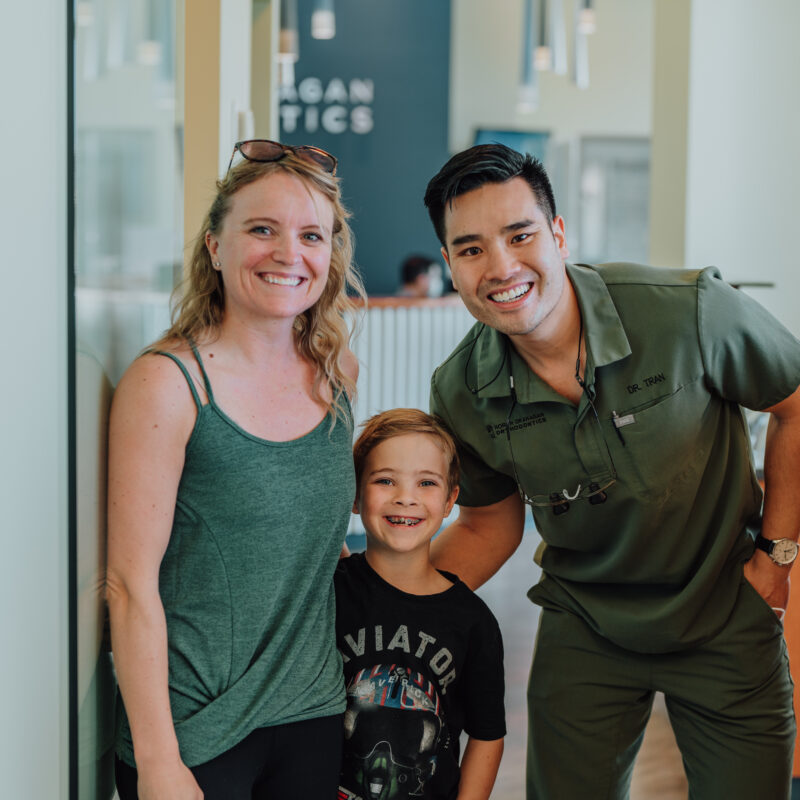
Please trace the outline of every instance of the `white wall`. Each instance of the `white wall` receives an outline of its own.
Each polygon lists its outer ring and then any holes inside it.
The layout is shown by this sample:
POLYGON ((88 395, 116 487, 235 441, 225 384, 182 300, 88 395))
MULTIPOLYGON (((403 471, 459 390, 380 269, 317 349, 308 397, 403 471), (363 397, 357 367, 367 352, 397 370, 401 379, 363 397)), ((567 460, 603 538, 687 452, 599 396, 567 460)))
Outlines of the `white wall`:
MULTIPOLYGON (((651 122, 653 0, 596 0, 597 31, 589 39, 590 87, 584 91, 575 87, 567 77, 544 73, 540 78, 540 102, 537 112, 517 112, 517 93, 520 80, 523 21, 523 3, 519 0, 452 0, 450 147, 454 152, 472 145, 474 128, 545 130, 561 140, 579 135, 649 136, 651 122)), ((564 0, 567 31, 571 31, 573 2, 564 0)), ((568 32, 568 45, 571 49, 571 36, 568 32)))
POLYGON ((652 123, 650 186, 650 248, 649 263, 655 266, 680 267, 685 263, 685 221, 689 79, 690 66, 689 57, 690 27, 692 0, 656 0, 654 10, 653 118, 652 123))
POLYGON ((3 102, 0 111, 0 148, 2 152, 3 308, 0 320, 2 366, 0 472, 2 558, 0 566, 0 767, 3 797, 59 800, 67 796, 67 337, 66 42, 66 4, 61 0, 5 4, 2 23, 7 34, 0 52, 0 72, 4 77, 3 102))
POLYGON ((693 265, 717 264, 728 281, 774 281, 776 289, 747 290, 796 333, 800 335, 800 316, 796 313, 800 284, 796 263, 799 202, 797 185, 800 178, 800 104, 797 99, 800 70, 796 39, 800 24, 800 4, 795 0, 772 0, 763 4, 746 0, 729 0, 724 6, 715 0, 693 0, 691 19, 687 186, 686 205, 686 264, 693 265))
POLYGON ((253 137, 254 132, 250 99, 250 73, 252 18, 252 0, 220 0, 220 99, 219 174, 224 174, 229 162, 234 143, 238 140, 253 137))

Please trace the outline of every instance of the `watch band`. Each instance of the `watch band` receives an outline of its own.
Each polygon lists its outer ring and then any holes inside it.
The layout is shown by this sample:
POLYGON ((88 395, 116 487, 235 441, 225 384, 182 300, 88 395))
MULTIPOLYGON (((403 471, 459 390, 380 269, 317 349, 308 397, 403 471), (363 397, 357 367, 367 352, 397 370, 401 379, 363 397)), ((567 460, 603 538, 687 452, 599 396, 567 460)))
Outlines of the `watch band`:
POLYGON ((800 547, 794 540, 786 538, 768 539, 759 534, 755 537, 755 546, 765 552, 771 559, 775 563, 782 566, 786 566, 794 562, 798 554, 800 547))

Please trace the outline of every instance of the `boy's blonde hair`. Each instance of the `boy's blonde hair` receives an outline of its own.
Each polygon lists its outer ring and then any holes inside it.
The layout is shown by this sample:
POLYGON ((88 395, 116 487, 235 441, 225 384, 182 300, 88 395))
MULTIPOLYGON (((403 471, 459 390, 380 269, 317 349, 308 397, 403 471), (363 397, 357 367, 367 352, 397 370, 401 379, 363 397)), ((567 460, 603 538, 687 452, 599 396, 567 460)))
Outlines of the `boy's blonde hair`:
POLYGON ((437 417, 413 408, 396 408, 372 416, 362 425, 363 429, 354 445, 354 458, 357 486, 359 486, 368 454, 379 444, 391 438, 408 434, 423 434, 432 436, 448 460, 447 491, 449 495, 458 485, 460 468, 455 443, 452 436, 437 417))

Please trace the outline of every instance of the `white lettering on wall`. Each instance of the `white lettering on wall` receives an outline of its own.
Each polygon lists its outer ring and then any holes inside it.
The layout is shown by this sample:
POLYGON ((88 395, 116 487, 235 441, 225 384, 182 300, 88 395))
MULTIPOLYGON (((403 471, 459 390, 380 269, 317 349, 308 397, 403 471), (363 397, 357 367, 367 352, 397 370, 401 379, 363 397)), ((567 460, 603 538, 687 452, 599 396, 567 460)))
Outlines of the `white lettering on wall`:
POLYGON ((281 86, 279 90, 279 102, 297 103, 298 99, 296 87, 293 85, 288 86, 281 86))
POLYGON ((334 77, 329 83, 324 94, 324 101, 327 103, 347 103, 349 99, 347 89, 344 82, 340 79, 334 77))
POLYGON ((347 112, 344 106, 334 105, 325 108, 322 114, 322 125, 325 131, 334 134, 339 134, 345 132, 348 126, 347 121, 347 112))
POLYGON ((300 101, 307 104, 314 104, 319 103, 323 96, 323 92, 322 83, 319 78, 309 77, 302 80, 299 85, 297 91, 300 101))
POLYGON ((319 123, 319 114, 317 106, 306 106, 305 121, 305 128, 307 132, 312 133, 318 129, 319 123))
POLYGON ((357 103, 372 104, 374 97, 374 82, 370 79, 364 80, 354 79, 350 81, 350 102, 357 103))
POLYGON ((282 129, 288 133, 293 133, 297 128, 297 121, 302 112, 301 106, 289 105, 281 105, 280 109, 282 129))
POLYGON ((296 86, 280 87, 280 113, 282 131, 293 134, 299 130, 311 134, 321 129, 329 134, 342 134, 349 131, 361 135, 369 134, 375 128, 371 104, 374 99, 374 82, 370 79, 353 79, 348 83, 337 77, 332 78, 325 84, 319 77, 306 77, 296 86))
POLYGON ((372 130, 373 124, 372 109, 368 106, 360 105, 353 108, 351 112, 351 127, 354 132, 360 134, 367 134, 372 130))

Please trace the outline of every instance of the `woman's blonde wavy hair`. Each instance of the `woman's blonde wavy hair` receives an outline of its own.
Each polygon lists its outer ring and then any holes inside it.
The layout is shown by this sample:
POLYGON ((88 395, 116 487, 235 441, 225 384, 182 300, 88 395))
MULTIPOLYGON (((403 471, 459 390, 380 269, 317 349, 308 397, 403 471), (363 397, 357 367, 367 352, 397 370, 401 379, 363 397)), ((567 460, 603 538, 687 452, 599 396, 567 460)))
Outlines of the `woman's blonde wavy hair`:
POLYGON ((353 236, 347 221, 350 215, 342 204, 338 178, 288 152, 281 160, 273 162, 254 162, 245 160, 233 167, 216 183, 217 193, 195 241, 191 258, 184 279, 173 292, 172 323, 158 344, 151 349, 179 340, 207 343, 216 339, 225 308, 225 296, 221 273, 214 268, 206 243, 206 233, 218 235, 230 210, 232 197, 244 186, 282 170, 296 176, 309 188, 317 190, 330 201, 333 211, 331 260, 327 283, 318 301, 294 320, 294 332, 299 353, 316 367, 312 390, 313 398, 327 406, 335 419, 349 420, 349 416, 343 395, 355 397, 356 383, 342 370, 341 359, 350 342, 359 314, 360 305, 349 295, 348 290, 364 301, 366 294, 360 277, 353 264, 353 236), (327 402, 320 391, 325 382, 331 385, 332 402, 327 402))

